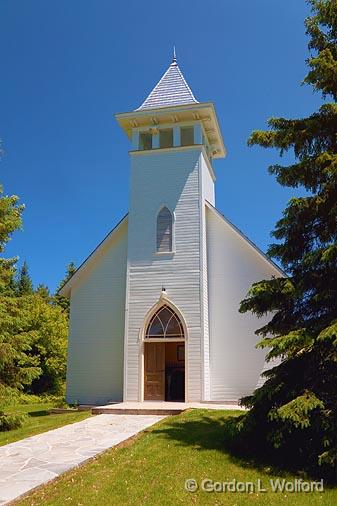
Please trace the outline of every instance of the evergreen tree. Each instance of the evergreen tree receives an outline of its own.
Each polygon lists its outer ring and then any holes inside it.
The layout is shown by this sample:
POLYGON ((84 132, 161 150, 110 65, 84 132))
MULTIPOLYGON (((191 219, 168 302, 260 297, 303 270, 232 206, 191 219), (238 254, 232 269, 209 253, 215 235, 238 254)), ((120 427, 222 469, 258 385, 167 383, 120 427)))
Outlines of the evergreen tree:
MULTIPOLYGON (((3 196, 3 188, 0 184, 0 254, 4 252, 6 244, 10 239, 13 232, 21 228, 22 222, 21 216, 24 206, 17 203, 19 199, 16 195, 8 196, 3 196)), ((16 258, 7 259, 3 258, 0 258, 0 294, 11 294, 15 284, 14 279, 16 258)))
POLYGON ((70 302, 69 298, 61 296, 58 293, 67 281, 72 277, 76 270, 76 266, 75 266, 74 262, 70 262, 67 267, 66 274, 64 278, 59 284, 56 290, 55 300, 56 304, 60 306, 65 310, 69 317, 70 307, 70 302))
POLYGON ((17 283, 17 287, 18 295, 29 295, 33 293, 33 286, 32 281, 29 274, 28 266, 26 261, 25 260, 19 272, 18 282, 17 283))
POLYGON ((275 458, 278 464, 287 463, 321 475, 330 473, 336 478, 337 459, 337 190, 337 0, 309 0, 313 14, 305 21, 311 54, 308 60, 309 71, 304 82, 310 85, 326 99, 318 111, 305 118, 295 119, 273 118, 268 121, 269 130, 252 132, 248 144, 279 149, 280 154, 293 149, 295 162, 287 166, 276 164, 268 168, 282 186, 306 188, 305 196, 291 199, 273 233, 277 242, 269 247, 268 254, 280 262, 286 273, 284 277, 268 279, 254 284, 240 307, 241 312, 251 311, 259 316, 272 313, 271 321, 255 332, 262 337, 258 346, 267 349, 269 359, 277 357, 281 362, 267 372, 265 384, 242 402, 251 409, 241 422, 240 445, 247 445, 253 451, 275 458))
POLYGON ((45 285, 43 284, 39 284, 36 289, 35 292, 35 293, 47 301, 49 301, 51 298, 50 292, 49 288, 45 285))
POLYGON ((13 258, 11 263, 11 267, 9 271, 8 272, 6 285, 3 291, 1 292, 0 293, 7 296, 13 297, 17 295, 18 288, 17 281, 17 273, 15 265, 16 261, 16 258, 13 258))

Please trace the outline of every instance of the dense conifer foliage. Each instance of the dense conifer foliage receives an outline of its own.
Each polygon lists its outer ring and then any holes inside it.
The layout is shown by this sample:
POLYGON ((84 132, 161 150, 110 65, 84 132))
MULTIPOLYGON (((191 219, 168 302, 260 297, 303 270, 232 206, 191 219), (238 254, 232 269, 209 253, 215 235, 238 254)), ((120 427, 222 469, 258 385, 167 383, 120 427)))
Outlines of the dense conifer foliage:
POLYGON ((251 311, 257 315, 273 314, 269 323, 256 331, 261 337, 258 347, 268 349, 268 359, 276 358, 280 363, 268 372, 265 384, 242 402, 251 409, 240 424, 242 442, 246 441, 253 451, 276 458, 279 464, 301 467, 317 474, 336 476, 337 460, 337 79, 337 0, 310 0, 312 13, 305 23, 309 41, 310 58, 306 61, 310 69, 303 82, 322 94, 322 106, 308 117, 296 119, 271 118, 268 131, 254 131, 249 138, 249 144, 278 149, 281 155, 288 150, 293 152, 295 161, 287 166, 276 164, 268 168, 282 186, 305 189, 304 196, 290 199, 273 233, 276 242, 270 246, 268 254, 281 263, 285 273, 284 277, 261 281, 253 285, 240 308, 241 312, 251 311))

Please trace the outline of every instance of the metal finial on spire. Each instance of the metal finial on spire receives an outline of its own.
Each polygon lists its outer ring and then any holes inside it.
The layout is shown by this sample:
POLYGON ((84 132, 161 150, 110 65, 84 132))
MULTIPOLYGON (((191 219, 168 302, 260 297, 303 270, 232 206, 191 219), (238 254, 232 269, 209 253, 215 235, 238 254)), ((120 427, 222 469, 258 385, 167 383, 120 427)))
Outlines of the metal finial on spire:
POLYGON ((176 49, 174 44, 173 49, 173 56, 172 63, 177 63, 176 54, 176 49))

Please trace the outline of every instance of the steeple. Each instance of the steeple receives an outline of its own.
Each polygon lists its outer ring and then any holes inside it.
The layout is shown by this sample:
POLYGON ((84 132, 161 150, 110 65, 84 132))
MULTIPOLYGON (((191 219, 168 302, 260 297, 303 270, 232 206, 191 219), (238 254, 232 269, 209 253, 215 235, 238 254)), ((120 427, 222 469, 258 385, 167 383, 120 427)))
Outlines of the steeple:
POLYGON ((173 47, 173 56, 172 63, 176 63, 177 61, 176 57, 176 53, 175 44, 173 47))
POLYGON ((198 103, 186 81, 177 63, 175 45, 173 51, 173 57, 172 62, 160 80, 142 104, 136 111, 155 108, 192 104, 198 103))
POLYGON ((173 47, 172 61, 168 68, 154 88, 141 105, 136 109, 130 112, 118 113, 114 116, 133 144, 133 152, 140 151, 157 150, 165 147, 174 149, 189 146, 203 146, 208 160, 225 157, 226 153, 213 102, 198 102, 186 81, 178 65, 175 48, 173 47))

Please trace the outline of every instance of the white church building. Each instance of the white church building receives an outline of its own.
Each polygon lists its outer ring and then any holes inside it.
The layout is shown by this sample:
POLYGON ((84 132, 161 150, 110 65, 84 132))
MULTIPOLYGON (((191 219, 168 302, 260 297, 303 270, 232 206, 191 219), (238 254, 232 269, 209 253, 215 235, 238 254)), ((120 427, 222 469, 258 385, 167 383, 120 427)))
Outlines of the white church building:
POLYGON ((211 102, 197 102, 174 57, 171 65, 140 107, 133 111, 117 114, 116 119, 130 140, 131 183, 129 212, 113 229, 89 256, 59 293, 71 298, 67 383, 67 401, 73 403, 100 404, 116 401, 183 401, 188 402, 235 401, 254 390, 265 366, 265 353, 255 348, 257 339, 253 332, 265 323, 251 314, 239 314, 239 305, 253 282, 282 275, 281 270, 215 208, 213 159, 225 157, 226 152, 214 106, 211 102))

